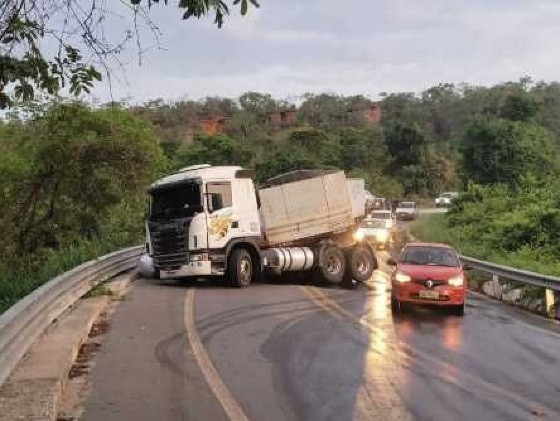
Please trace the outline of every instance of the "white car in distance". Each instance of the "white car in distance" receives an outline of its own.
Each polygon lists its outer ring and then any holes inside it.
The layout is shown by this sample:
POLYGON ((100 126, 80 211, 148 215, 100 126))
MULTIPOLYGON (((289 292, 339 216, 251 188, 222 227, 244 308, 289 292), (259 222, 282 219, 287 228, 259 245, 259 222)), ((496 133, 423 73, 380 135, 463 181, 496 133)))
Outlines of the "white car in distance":
POLYGON ((456 192, 444 192, 439 195, 435 200, 435 204, 436 208, 442 207, 446 207, 450 206, 453 201, 454 200, 458 197, 458 193, 456 192))
POLYGON ((368 219, 363 220, 360 226, 354 235, 355 240, 359 242, 367 242, 373 245, 375 245, 378 250, 388 250, 392 241, 391 231, 385 226, 384 220, 374 219, 368 219))
POLYGON ((396 225, 395 217, 392 211, 388 210, 375 210, 369 215, 368 219, 376 221, 381 221, 387 229, 391 231, 395 229, 396 225))

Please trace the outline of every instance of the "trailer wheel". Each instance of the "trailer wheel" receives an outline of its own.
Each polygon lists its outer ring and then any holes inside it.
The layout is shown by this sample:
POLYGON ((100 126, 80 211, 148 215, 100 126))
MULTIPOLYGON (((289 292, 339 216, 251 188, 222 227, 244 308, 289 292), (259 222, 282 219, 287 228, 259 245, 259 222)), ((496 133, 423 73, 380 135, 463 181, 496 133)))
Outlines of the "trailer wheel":
POLYGON ((346 260, 343 251, 338 246, 332 245, 328 245, 323 250, 321 254, 321 259, 319 263, 319 270, 323 279, 332 284, 340 284, 343 280, 346 269, 346 260))
POLYGON ((250 284, 254 277, 253 266, 251 255, 245 248, 239 248, 233 250, 230 257, 228 267, 228 279, 231 284, 232 285, 239 288, 247 286, 250 284))
POLYGON ((345 279, 353 279, 359 282, 364 282, 370 279, 375 268, 375 263, 372 251, 369 247, 363 246, 357 246, 347 251, 346 256, 347 257, 346 274, 345 279))

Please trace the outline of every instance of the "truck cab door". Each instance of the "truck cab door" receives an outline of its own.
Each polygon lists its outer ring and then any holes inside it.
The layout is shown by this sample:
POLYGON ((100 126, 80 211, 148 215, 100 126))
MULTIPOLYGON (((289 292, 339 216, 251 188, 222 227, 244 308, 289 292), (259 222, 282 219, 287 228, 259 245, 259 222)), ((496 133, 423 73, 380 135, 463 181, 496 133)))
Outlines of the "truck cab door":
POLYGON ((225 247, 232 236, 232 232, 236 227, 236 216, 234 210, 232 192, 232 183, 229 181, 209 181, 206 185, 206 191, 207 223, 208 249, 220 249, 225 247))

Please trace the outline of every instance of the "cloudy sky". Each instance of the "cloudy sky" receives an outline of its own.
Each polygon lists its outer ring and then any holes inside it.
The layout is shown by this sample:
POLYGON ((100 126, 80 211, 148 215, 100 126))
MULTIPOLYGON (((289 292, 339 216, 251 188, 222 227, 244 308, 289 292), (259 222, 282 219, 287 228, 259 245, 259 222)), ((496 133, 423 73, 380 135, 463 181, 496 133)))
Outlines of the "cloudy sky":
MULTIPOLYGON (((560 67, 560 0, 261 0, 260 10, 251 9, 247 17, 232 16, 219 31, 209 20, 182 21, 180 12, 172 6, 152 10, 152 17, 162 30, 161 49, 151 49, 143 55, 142 65, 138 66, 133 47, 122 59, 129 62, 125 75, 114 79, 112 90, 114 99, 129 97, 136 102, 156 98, 171 100, 216 95, 234 97, 248 90, 268 92, 279 98, 293 99, 305 92, 331 92, 343 94, 362 94, 375 98, 382 92, 409 91, 418 92, 440 82, 465 82, 485 85, 511 80, 527 75, 537 80, 558 80, 560 67)), ((111 98, 106 83, 95 92, 101 101, 111 98)), ((145 32, 142 36, 143 45, 148 46, 152 40, 145 32)), ((131 21, 123 18, 123 29, 131 21)), ((118 32, 121 28, 117 25, 112 28, 118 32)))

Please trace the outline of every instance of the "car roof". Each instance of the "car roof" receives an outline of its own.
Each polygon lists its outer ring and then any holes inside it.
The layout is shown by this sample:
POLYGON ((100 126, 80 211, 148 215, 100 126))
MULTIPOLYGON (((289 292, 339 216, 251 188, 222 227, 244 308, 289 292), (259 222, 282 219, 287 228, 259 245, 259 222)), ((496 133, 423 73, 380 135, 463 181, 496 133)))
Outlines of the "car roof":
POLYGON ((443 243, 439 243, 421 242, 410 242, 412 243, 407 243, 404 248, 411 247, 430 247, 447 248, 451 250, 456 251, 455 250, 451 245, 443 243))

